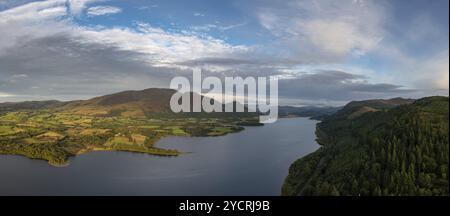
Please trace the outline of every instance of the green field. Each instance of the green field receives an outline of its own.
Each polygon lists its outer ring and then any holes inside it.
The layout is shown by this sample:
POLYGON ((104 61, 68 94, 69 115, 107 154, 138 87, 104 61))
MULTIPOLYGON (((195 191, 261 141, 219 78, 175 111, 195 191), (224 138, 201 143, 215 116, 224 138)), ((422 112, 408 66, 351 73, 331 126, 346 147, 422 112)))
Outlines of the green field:
POLYGON ((217 136, 242 130, 242 125, 251 123, 256 124, 257 118, 242 119, 238 118, 190 118, 144 117, 128 117, 118 116, 110 117, 74 114, 69 112, 52 112, 48 110, 36 110, 32 111, 21 111, 4 113, 0 115, 0 154, 9 154, 22 155, 30 158, 47 160, 51 165, 62 165, 68 163, 68 158, 75 155, 91 151, 114 150, 137 152, 165 156, 176 156, 181 153, 174 149, 163 149, 153 146, 159 139, 165 136, 217 136))

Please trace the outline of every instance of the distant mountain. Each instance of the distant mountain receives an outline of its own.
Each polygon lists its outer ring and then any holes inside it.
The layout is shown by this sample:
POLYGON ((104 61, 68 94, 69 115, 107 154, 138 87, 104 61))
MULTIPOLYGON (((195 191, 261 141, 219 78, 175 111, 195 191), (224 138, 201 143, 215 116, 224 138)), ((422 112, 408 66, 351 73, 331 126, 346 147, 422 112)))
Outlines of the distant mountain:
POLYGON ((326 117, 335 113, 343 107, 326 107, 306 106, 302 107, 284 106, 280 106, 278 111, 279 115, 279 117, 283 118, 286 117, 309 117, 313 119, 320 120, 326 117))
POLYGON ((381 111, 390 109, 400 105, 410 104, 414 102, 414 99, 394 98, 389 100, 380 99, 360 101, 352 101, 346 105, 336 113, 337 114, 332 117, 337 118, 355 118, 367 112, 381 111))
POLYGON ((427 97, 416 101, 401 99, 360 101, 350 103, 335 114, 328 117, 318 124, 316 132, 318 143, 323 146, 315 152, 294 162, 291 167, 282 189, 282 195, 445 195, 449 196, 449 135, 449 97, 427 97))
POLYGON ((323 120, 331 116, 334 118, 355 118, 367 112, 372 112, 390 109, 397 106, 402 105, 413 103, 415 99, 392 98, 394 99, 383 100, 385 99, 379 99, 360 101, 353 101, 349 103, 343 107, 329 107, 307 106, 302 107, 284 106, 279 106, 279 117, 309 117, 313 119, 319 120, 323 120))
POLYGON ((65 103, 58 101, 54 100, 50 100, 48 101, 34 101, 16 102, 12 102, 0 103, 0 113, 21 110, 27 110, 40 109, 51 108, 59 106, 64 104, 65 103))
POLYGON ((63 106, 59 107, 58 110, 63 111, 86 115, 100 115, 105 116, 110 115, 114 116, 118 115, 132 117, 143 116, 154 113, 165 113, 170 112, 170 99, 176 91, 172 89, 165 89, 152 88, 138 91, 126 91, 94 98, 87 100, 69 102, 63 106))
MULTIPOLYGON (((63 112, 81 115, 102 116, 144 117, 149 116, 179 117, 183 116, 188 117, 201 117, 207 115, 210 117, 244 117, 257 116, 259 113, 249 113, 247 107, 233 101, 233 107, 243 107, 244 113, 231 112, 227 113, 225 112, 207 113, 203 112, 197 113, 192 112, 180 113, 173 113, 170 107, 170 100, 172 96, 177 91, 172 89, 150 88, 149 89, 133 91, 127 91, 101 96, 86 100, 82 100, 63 102, 54 100, 50 101, 35 101, 12 103, 0 103, 0 113, 23 110, 28 110, 49 109, 56 112, 63 112)), ((192 107, 192 96, 196 93, 188 93, 191 97, 191 109, 192 107)), ((205 97, 201 95, 201 100, 205 97)))

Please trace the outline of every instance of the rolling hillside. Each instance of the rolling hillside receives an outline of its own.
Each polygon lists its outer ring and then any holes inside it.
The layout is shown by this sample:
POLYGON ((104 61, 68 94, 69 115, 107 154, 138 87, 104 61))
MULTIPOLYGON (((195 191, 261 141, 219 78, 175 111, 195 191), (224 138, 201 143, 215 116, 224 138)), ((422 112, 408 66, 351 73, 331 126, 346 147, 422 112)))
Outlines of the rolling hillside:
POLYGON ((56 107, 63 105, 64 103, 59 101, 53 100, 49 100, 51 101, 35 101, 15 102, 10 102, 0 103, 0 113, 3 113, 11 111, 26 110, 44 109, 56 107))
MULTIPOLYGON (((173 113, 170 108, 170 100, 172 96, 176 91, 172 89, 152 88, 141 90, 127 91, 101 96, 86 100, 71 101, 63 102, 54 100, 48 101, 32 101, 12 103, 0 103, 0 113, 12 112, 13 111, 36 110, 45 109, 54 112, 103 117, 111 117, 115 116, 130 117, 180 117, 250 117, 254 117, 259 114, 247 112, 246 106, 244 106, 244 113, 231 112, 227 113, 223 112, 219 113, 217 112, 207 113, 203 112, 197 113, 190 112, 186 113, 173 113)), ((233 102, 233 107, 243 106, 237 102, 233 102)), ((191 93, 191 108, 192 106, 192 97, 194 93, 191 93)), ((202 100, 205 97, 201 96, 202 100)))
POLYGON ((30 158, 47 160, 51 164, 56 166, 67 164, 69 157, 91 151, 112 150, 137 152, 165 156, 176 156, 181 153, 174 149, 163 149, 153 145, 163 136, 219 136, 243 130, 243 126, 260 126, 258 113, 236 113, 232 112, 210 113, 203 112, 195 113, 173 113, 170 108, 170 100, 175 91, 170 89, 148 89, 140 91, 127 91, 98 97, 88 100, 63 102, 53 101, 13 103, 6 103, 0 104, 0 154, 7 154, 22 155, 30 158))
POLYGON ((319 150, 293 163, 282 189, 282 195, 449 195, 448 171, 449 161, 449 143, 448 139, 449 111, 449 97, 427 97, 414 102, 395 99, 395 103, 383 101, 353 102, 349 104, 340 111, 318 124, 316 133, 318 141, 322 146, 319 150))
POLYGON ((63 106, 60 107, 56 110, 78 114, 87 115, 110 116, 119 116, 132 117, 145 116, 149 114, 170 112, 170 97, 177 91, 170 89, 162 89, 152 88, 139 91, 126 91, 94 98, 87 100, 69 102, 63 106))
POLYGON ((306 106, 302 107, 284 106, 280 106, 279 109, 279 117, 283 118, 288 117, 309 117, 312 119, 320 120, 325 118, 335 113, 343 107, 326 107, 306 106))

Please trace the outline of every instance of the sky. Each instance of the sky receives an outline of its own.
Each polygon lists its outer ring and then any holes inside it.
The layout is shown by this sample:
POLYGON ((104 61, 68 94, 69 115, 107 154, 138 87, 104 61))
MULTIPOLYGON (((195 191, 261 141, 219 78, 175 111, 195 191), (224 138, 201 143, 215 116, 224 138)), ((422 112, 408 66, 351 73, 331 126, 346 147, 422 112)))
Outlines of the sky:
POLYGON ((449 77, 449 0, 257 0, 239 1, 177 0, 151 1, 137 0, 54 0, 40 1, 18 0, 0 0, 0 102, 50 99, 67 100, 86 99, 97 96, 127 90, 136 90, 154 87, 168 88, 171 79, 175 76, 189 76, 193 67, 202 67, 204 76, 279 76, 280 103, 295 105, 340 105, 352 100, 401 97, 416 98, 433 95, 448 95, 449 77))

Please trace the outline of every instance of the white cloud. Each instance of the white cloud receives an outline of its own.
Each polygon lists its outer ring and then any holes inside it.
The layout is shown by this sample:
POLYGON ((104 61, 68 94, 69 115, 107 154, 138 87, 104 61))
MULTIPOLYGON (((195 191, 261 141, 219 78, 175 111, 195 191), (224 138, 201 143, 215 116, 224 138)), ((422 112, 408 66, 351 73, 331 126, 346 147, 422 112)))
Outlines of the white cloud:
POLYGON ((65 10, 65 5, 66 1, 62 0, 56 0, 52 1, 34 2, 0 12, 0 29, 2 29, 2 35, 0 38, 0 56, 8 53, 8 50, 37 38, 43 38, 58 34, 67 31, 67 26, 62 18, 67 15, 67 10, 65 10))
POLYGON ((388 67, 387 71, 380 70, 373 76, 383 76, 385 82, 390 82, 416 89, 420 89, 423 94, 416 97, 420 97, 424 94, 428 95, 443 94, 448 95, 449 83, 449 49, 444 47, 444 50, 428 56, 422 57, 417 57, 407 53, 395 46, 395 44, 387 43, 377 48, 376 53, 383 56, 383 58, 388 59, 385 63, 388 67))
MULTIPOLYGON (((222 57, 231 56, 234 54, 250 51, 248 47, 231 45, 222 40, 207 36, 198 35, 191 32, 183 32, 175 33, 156 28, 146 23, 137 23, 134 29, 123 27, 102 28, 80 26, 72 22, 63 8, 65 1, 60 0, 58 1, 48 1, 31 3, 23 6, 0 12, 0 28, 5 30, 9 33, 0 38, 0 55, 7 54, 7 50, 24 44, 28 41, 60 35, 64 35, 74 41, 85 44, 94 43, 116 48, 121 50, 139 53, 141 58, 150 64, 156 66, 173 66, 178 62, 182 62, 198 58, 211 57, 222 57)), ((104 6, 92 7, 88 9, 88 14, 97 15, 115 12, 121 9, 104 6)), ((70 1, 72 10, 78 11, 91 1, 76 2, 70 1)))
POLYGON ((106 29, 100 29, 84 28, 76 33, 81 37, 81 42, 90 43, 98 43, 116 47, 121 50, 132 51, 142 54, 142 58, 154 66, 176 66, 176 63, 204 57, 215 56, 219 57, 230 56, 237 53, 248 51, 250 49, 244 46, 236 46, 230 45, 221 40, 209 37, 202 37, 194 35, 179 33, 170 33, 159 28, 156 28, 146 23, 138 23, 136 30, 118 27, 106 29))
POLYGON ((2 32, 0 39, 0 91, 5 101, 13 101, 51 99, 69 100, 85 98, 131 89, 142 89, 152 87, 167 87, 171 77, 181 74, 190 74, 184 69, 192 67, 182 63, 191 60, 208 57, 227 58, 249 52, 251 48, 244 46, 231 45, 222 40, 192 32, 171 31, 154 27, 147 23, 136 23, 130 27, 124 27, 82 26, 73 22, 74 16, 69 9, 60 10, 61 7, 68 6, 66 1, 45 1, 28 4, 0 12, 0 28, 2 32))
POLYGON ((96 7, 92 7, 88 8, 87 13, 88 16, 97 16, 114 14, 122 12, 122 9, 117 7, 109 6, 94 6, 96 7))
POLYGON ((148 10, 152 8, 156 8, 159 6, 155 4, 154 5, 146 6, 140 6, 136 8, 139 10, 148 10))
MULTIPOLYGON (((352 74, 362 74, 377 85, 356 83, 355 79, 347 80, 342 91, 335 90, 337 96, 354 89, 372 92, 377 87, 376 96, 392 96, 391 92, 385 91, 386 86, 401 92, 402 88, 395 85, 383 85, 388 82, 408 87, 433 88, 448 88, 448 51, 424 59, 416 58, 406 54, 394 44, 387 43, 384 39, 386 35, 383 25, 386 21, 384 10, 370 1, 357 0, 353 1, 293 1, 279 6, 260 8, 257 15, 260 24, 277 38, 272 46, 251 46, 234 45, 208 35, 204 32, 212 29, 223 31, 245 25, 247 23, 226 26, 218 23, 202 26, 192 27, 189 32, 157 28, 148 23, 137 23, 128 27, 82 26, 72 21, 85 14, 100 14, 99 6, 88 7, 95 0, 51 0, 31 3, 0 12, 0 29, 2 33, 0 39, 0 94, 10 99, 16 95, 27 95, 31 93, 38 95, 64 95, 63 99, 74 99, 122 90, 161 86, 167 78, 182 73, 187 74, 184 69, 199 65, 213 72, 229 73, 231 75, 268 75, 289 73, 294 76, 300 73, 321 69, 345 71, 352 74), (382 74, 371 70, 346 66, 345 62, 349 57, 358 58, 375 52, 387 58, 395 59, 395 65, 402 65, 382 74)), ((330 94, 323 88, 312 88, 310 95, 330 94)), ((292 94, 299 90, 308 92, 296 83, 292 83, 292 94)), ((302 82, 313 86, 317 84, 317 80, 309 78, 310 82, 302 82)), ((428 26, 426 21, 419 22, 423 26, 428 26)), ((421 41, 423 37, 410 39, 421 41)))
POLYGON ((359 0, 343 0, 339 1, 329 0, 307 0, 303 1, 287 1, 284 6, 276 5, 259 8, 256 15, 260 24, 279 40, 272 47, 287 50, 287 56, 292 56, 309 65, 314 65, 313 68, 329 68, 328 65, 332 65, 336 70, 341 67, 350 68, 345 66, 347 62, 362 58, 383 64, 378 70, 370 73, 373 80, 394 83, 411 88, 418 88, 423 90, 438 89, 448 89, 448 73, 449 69, 448 54, 448 44, 433 40, 445 37, 448 41, 448 32, 444 32, 445 29, 437 25, 431 14, 427 13, 418 13, 413 20, 398 22, 390 13, 390 5, 383 1, 359 0), (414 50, 421 46, 420 51, 414 50), (440 43, 445 46, 439 47, 440 43))
POLYGON ((66 15, 66 7, 60 6, 56 7, 46 9, 39 11, 39 14, 48 17, 60 17, 66 15))
POLYGON ((236 28, 244 26, 248 24, 247 22, 244 22, 240 23, 229 25, 208 24, 197 26, 193 26, 189 29, 191 29, 195 31, 209 31, 215 29, 216 29, 220 31, 227 31, 236 28))
POLYGON ((0 10, 6 9, 18 6, 18 5, 22 5, 29 2, 34 1, 32 0, 0 0, 0 10))
POLYGON ((278 37, 291 52, 299 58, 303 58, 306 61, 326 63, 340 61, 349 56, 360 56, 376 47, 383 37, 384 31, 381 24, 384 18, 384 9, 370 1, 359 1, 345 0, 339 1, 327 0, 317 1, 312 0, 308 1, 289 1, 284 8, 272 7, 260 8, 257 13, 257 17, 262 27, 270 31, 273 35, 278 37))
POLYGON ((336 56, 343 56, 353 54, 363 55, 367 51, 372 49, 377 45, 380 40, 380 38, 374 35, 369 35, 359 30, 359 27, 351 23, 343 21, 327 20, 322 20, 313 20, 306 22, 299 22, 298 26, 303 36, 319 50, 329 53, 336 56), (357 53, 354 51, 360 51, 357 53))
POLYGON ((29 76, 26 74, 14 74, 14 75, 10 77, 12 78, 26 78, 29 76))
POLYGON ((0 93, 0 98, 12 97, 15 95, 12 94, 1 92, 0 93))
POLYGON ((264 10, 258 14, 257 14, 260 24, 265 28, 271 31, 276 35, 280 35, 278 31, 283 32, 283 30, 277 28, 276 26, 278 26, 282 23, 279 22, 281 18, 280 18, 269 10, 270 9, 265 9, 267 10, 264 10))
POLYGON ((101 1, 103 0, 68 0, 69 5, 71 13, 76 16, 80 16, 83 12, 87 5, 96 2, 101 1))
POLYGON ((411 77, 417 87, 425 89, 449 89, 449 51, 447 50, 442 52, 430 57, 430 58, 423 62, 416 62, 416 67, 412 70, 413 76, 411 77))
POLYGON ((196 11, 193 15, 197 17, 204 17, 205 15, 205 14, 197 12, 196 11))
POLYGON ((65 6, 66 0, 52 0, 54 1, 33 2, 17 7, 16 7, 0 12, 0 24, 3 24, 7 22, 11 22, 27 20, 29 21, 34 18, 37 20, 44 20, 53 19, 65 14, 65 6))

